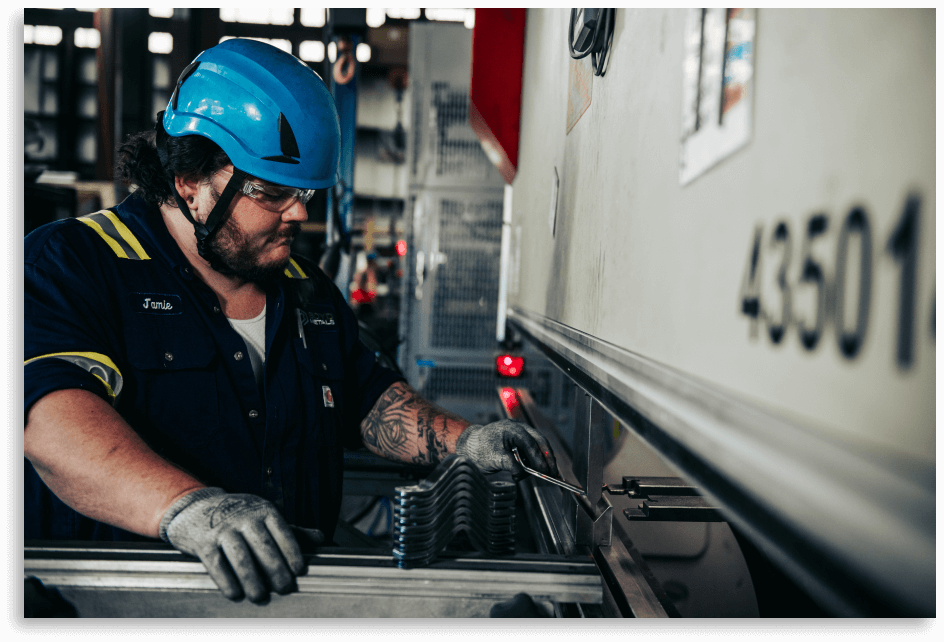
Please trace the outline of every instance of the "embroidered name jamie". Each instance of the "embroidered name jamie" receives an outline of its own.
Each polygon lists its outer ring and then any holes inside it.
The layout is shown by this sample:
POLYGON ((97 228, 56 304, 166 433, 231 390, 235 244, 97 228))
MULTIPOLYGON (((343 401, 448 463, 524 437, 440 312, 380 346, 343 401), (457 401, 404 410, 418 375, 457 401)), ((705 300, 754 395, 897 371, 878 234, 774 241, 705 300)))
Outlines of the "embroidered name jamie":
POLYGON ((129 293, 129 303, 132 310, 139 313, 166 315, 176 315, 182 313, 182 302, 179 296, 171 294, 149 293, 129 293))

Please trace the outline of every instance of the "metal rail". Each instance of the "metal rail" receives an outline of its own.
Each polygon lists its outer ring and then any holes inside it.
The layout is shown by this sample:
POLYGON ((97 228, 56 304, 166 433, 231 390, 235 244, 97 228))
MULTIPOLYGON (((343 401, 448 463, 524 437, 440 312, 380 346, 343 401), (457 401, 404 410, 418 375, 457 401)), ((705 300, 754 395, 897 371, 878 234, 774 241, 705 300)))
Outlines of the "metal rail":
POLYGON ((348 549, 321 549, 309 555, 307 573, 297 578, 297 592, 282 596, 273 595, 266 609, 246 602, 232 602, 223 598, 201 563, 178 552, 145 544, 118 548, 106 545, 60 546, 26 546, 23 572, 38 579, 48 588, 55 588, 86 617, 486 617, 494 603, 507 601, 519 593, 527 593, 538 603, 552 609, 555 602, 601 603, 603 598, 598 571, 591 560, 577 556, 519 555, 490 559, 474 554, 442 559, 427 567, 406 570, 398 568, 391 556, 348 549))

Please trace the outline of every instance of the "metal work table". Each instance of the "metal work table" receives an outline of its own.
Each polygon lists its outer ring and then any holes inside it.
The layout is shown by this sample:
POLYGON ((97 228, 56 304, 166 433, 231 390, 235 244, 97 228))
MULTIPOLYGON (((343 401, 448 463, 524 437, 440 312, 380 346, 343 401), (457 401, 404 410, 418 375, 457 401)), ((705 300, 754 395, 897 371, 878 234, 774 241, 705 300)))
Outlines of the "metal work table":
POLYGON ((201 617, 353 618, 487 617, 492 606, 523 592, 553 613, 555 603, 601 604, 602 592, 599 571, 589 557, 521 554, 499 559, 488 559, 476 553, 441 559, 425 568, 399 569, 391 555, 348 549, 321 548, 307 556, 308 572, 297 579, 298 591, 284 596, 274 595, 265 606, 244 601, 232 602, 223 597, 199 562, 162 544, 108 544, 28 542, 24 557, 24 574, 38 578, 47 589, 56 589, 81 617, 201 617))

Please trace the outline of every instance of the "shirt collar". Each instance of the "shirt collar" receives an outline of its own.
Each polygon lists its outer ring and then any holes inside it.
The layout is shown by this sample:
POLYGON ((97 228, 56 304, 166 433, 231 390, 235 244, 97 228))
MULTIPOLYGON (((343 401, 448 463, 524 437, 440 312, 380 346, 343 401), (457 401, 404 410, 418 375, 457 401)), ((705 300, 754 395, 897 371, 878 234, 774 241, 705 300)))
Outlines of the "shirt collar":
POLYGON ((134 192, 115 208, 118 215, 134 232, 145 239, 164 263, 173 271, 188 279, 193 278, 193 270, 179 246, 168 230, 158 207, 150 204, 134 192))
MULTIPOLYGON (((195 278, 193 269, 177 243, 168 230, 159 209, 132 192, 124 201, 114 208, 118 215, 133 232, 145 239, 168 268, 188 281, 195 278)), ((277 278, 265 288, 280 299, 284 296, 281 278, 277 278)))

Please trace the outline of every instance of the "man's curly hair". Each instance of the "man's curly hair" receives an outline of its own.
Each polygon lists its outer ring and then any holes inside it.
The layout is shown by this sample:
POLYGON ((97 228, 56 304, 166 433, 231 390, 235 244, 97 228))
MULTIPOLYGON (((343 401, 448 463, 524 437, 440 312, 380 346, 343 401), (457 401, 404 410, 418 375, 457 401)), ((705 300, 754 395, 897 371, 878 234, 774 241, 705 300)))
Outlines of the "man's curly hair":
POLYGON ((156 134, 153 130, 131 135, 117 150, 116 174, 124 183, 135 187, 135 192, 153 205, 160 206, 166 203, 175 203, 171 188, 175 176, 207 180, 217 171, 232 162, 219 146, 204 136, 194 135, 167 138, 167 164, 162 166, 156 147, 156 134))

